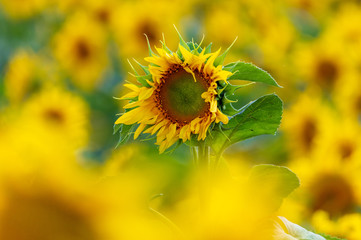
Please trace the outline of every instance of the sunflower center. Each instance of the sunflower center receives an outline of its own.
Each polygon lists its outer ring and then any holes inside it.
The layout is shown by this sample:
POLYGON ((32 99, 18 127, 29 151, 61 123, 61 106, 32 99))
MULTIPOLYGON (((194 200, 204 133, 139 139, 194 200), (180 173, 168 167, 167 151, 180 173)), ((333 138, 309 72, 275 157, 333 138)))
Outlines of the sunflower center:
POLYGON ((47 109, 44 113, 44 115, 45 119, 53 123, 57 124, 61 124, 65 120, 62 112, 56 109, 47 109))
POLYGON ((169 119, 179 123, 188 123, 197 117, 202 116, 209 111, 209 104, 201 97, 202 93, 206 92, 208 88, 207 86, 207 82, 199 73, 195 73, 196 82, 192 75, 179 66, 172 69, 164 79, 164 81, 160 85, 157 97, 163 111, 169 119))
POLYGON ((354 196, 352 188, 345 178, 337 175, 324 175, 317 180, 313 185, 311 189, 314 196, 313 201, 313 210, 324 210, 328 212, 332 216, 337 216, 346 213, 351 210, 354 206, 354 196))
POLYGON ((302 137, 302 141, 306 150, 310 150, 312 144, 317 132, 317 128, 314 120, 310 118, 308 119, 306 119, 303 125, 303 129, 301 139, 302 137))
POLYGON ((80 39, 76 44, 75 49, 77 55, 80 60, 85 60, 89 57, 91 53, 90 49, 88 45, 84 40, 80 39))
POLYGON ((100 22, 104 23, 108 23, 110 18, 110 14, 108 10, 106 9, 100 9, 96 14, 96 16, 100 22))
POLYGON ((316 74, 318 82, 323 86, 327 86, 326 87, 333 84, 337 78, 339 74, 339 70, 337 65, 333 62, 333 61, 325 59, 319 62, 317 66, 316 74))
POLYGON ((339 147, 339 151, 342 159, 345 160, 349 158, 353 155, 355 149, 354 148, 353 144, 349 142, 345 141, 343 142, 341 142, 339 147))

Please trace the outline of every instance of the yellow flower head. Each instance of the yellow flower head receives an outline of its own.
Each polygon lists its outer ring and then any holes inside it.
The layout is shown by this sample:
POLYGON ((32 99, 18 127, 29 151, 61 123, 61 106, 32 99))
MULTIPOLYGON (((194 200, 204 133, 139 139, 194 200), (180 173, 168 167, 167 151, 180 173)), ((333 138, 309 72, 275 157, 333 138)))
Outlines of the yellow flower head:
POLYGON ((96 87, 98 83, 102 80, 102 74, 107 65, 106 44, 106 35, 103 27, 87 14, 79 12, 70 17, 59 32, 54 36, 54 54, 60 65, 71 78, 74 84, 85 90, 91 90, 96 87))
POLYGON ((146 81, 143 87, 133 84, 125 84, 125 86, 132 90, 121 99, 130 99, 130 103, 123 107, 128 111, 116 120, 116 124, 127 124, 125 125, 140 124, 133 137, 136 138, 143 132, 153 134, 157 133, 157 144, 160 145, 160 152, 162 152, 181 138, 184 142, 191 139, 191 134, 198 134, 198 140, 205 140, 209 126, 214 122, 219 122, 228 123, 228 118, 219 110, 217 102, 217 82, 226 80, 232 73, 221 69, 221 65, 215 66, 214 62, 220 52, 210 53, 206 48, 202 50, 195 43, 187 44, 183 41, 176 53, 171 52, 164 44, 162 48, 156 48, 159 55, 157 55, 152 52, 150 57, 145 58, 150 64, 145 70, 149 77, 143 81, 146 81))

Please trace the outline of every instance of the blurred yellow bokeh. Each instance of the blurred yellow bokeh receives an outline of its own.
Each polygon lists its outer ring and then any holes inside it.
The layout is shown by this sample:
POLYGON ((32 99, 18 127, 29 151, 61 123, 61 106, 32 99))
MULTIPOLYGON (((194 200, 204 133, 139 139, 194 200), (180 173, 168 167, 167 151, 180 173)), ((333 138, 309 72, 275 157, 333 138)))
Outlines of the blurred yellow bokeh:
POLYGON ((354 0, 173 0, 0 0, 0 240, 51 240, 184 239, 204 240, 243 239, 297 239, 289 236, 287 221, 276 217, 281 215, 297 224, 316 232, 351 240, 361 240, 361 2, 354 0), (149 55, 149 47, 160 46, 164 40, 171 50, 178 48, 179 40, 175 25, 186 40, 200 42, 205 35, 205 45, 212 42, 213 50, 221 48, 224 52, 235 40, 225 63, 239 60, 253 63, 269 72, 283 88, 275 89, 262 85, 246 87, 236 91, 239 107, 260 96, 276 91, 284 103, 282 123, 276 135, 256 137, 230 147, 225 153, 212 180, 193 167, 191 152, 185 144, 164 154, 159 154, 154 139, 145 139, 135 142, 132 135, 129 142, 116 148, 119 135, 113 135, 113 125, 124 102, 114 100, 128 92, 122 84, 136 81, 128 61, 149 65, 144 59, 149 55), (264 199, 248 189, 247 180, 252 166, 261 163, 287 166, 298 175, 302 185, 288 197, 277 211, 271 211, 274 194, 264 199))

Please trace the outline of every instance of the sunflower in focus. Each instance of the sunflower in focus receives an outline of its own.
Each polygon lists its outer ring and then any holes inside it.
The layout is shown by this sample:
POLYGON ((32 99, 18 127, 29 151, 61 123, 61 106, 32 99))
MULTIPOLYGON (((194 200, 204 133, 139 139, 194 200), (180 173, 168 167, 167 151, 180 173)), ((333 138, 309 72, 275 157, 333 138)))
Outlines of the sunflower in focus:
POLYGON ((220 50, 214 53, 206 53, 206 48, 202 50, 194 44, 193 52, 186 43, 179 45, 179 51, 175 53, 171 52, 165 45, 163 48, 156 48, 159 55, 152 53, 150 57, 144 59, 150 63, 149 67, 145 70, 150 78, 146 79, 145 86, 141 86, 133 84, 126 84, 124 85, 133 91, 120 98, 132 100, 123 107, 127 110, 122 116, 118 118, 115 124, 124 124, 128 125, 139 124, 134 136, 135 140, 142 132, 153 134, 157 133, 157 139, 156 144, 160 145, 159 151, 162 152, 174 144, 177 140, 182 139, 184 142, 191 139, 191 134, 198 134, 198 140, 205 140, 209 126, 214 122, 228 124, 228 118, 219 109, 217 103, 217 82, 222 81, 226 82, 227 78, 232 73, 221 69, 221 65, 215 67, 214 62, 219 54, 220 50))

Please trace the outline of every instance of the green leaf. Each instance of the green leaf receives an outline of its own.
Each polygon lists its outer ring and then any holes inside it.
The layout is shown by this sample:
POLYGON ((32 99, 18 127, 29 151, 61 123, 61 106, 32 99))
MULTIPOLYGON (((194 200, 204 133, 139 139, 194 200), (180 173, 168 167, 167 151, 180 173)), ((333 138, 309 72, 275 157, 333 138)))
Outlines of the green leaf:
POLYGON ((249 178, 249 182, 254 188, 258 193, 265 197, 269 201, 273 199, 281 200, 286 197, 300 185, 300 182, 296 174, 286 167, 273 165, 269 164, 260 164, 262 165, 257 165, 252 168, 249 178))
POLYGON ((263 83, 278 87, 281 87, 269 73, 262 69, 256 66, 251 63, 240 62, 236 62, 236 63, 226 65, 223 69, 229 71, 233 73, 228 79, 229 80, 244 80, 263 83))
POLYGON ((287 219, 283 217, 279 217, 276 219, 276 223, 275 227, 276 227, 275 239, 296 240, 328 240, 328 239, 332 240, 336 240, 338 238, 325 238, 322 236, 316 234, 307 230, 302 227, 287 220, 287 219))
POLYGON ((282 116, 283 103, 278 96, 274 94, 266 95, 248 104, 238 111, 240 112, 229 119, 229 123, 222 126, 223 131, 216 128, 212 133, 212 135, 207 138, 208 143, 217 154, 219 154, 227 147, 237 142, 256 136, 266 134, 274 134, 279 127, 282 116))

